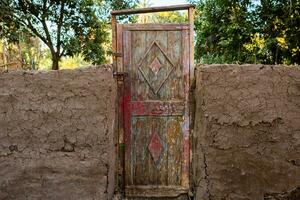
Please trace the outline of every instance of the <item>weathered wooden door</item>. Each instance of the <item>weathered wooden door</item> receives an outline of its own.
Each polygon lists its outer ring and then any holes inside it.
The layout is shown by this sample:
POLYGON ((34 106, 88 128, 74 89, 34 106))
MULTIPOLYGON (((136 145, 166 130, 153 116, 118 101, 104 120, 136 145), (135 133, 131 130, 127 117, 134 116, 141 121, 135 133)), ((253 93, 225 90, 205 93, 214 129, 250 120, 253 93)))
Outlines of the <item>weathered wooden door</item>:
POLYGON ((190 157, 189 124, 189 109, 188 98, 190 79, 190 61, 192 52, 190 42, 190 24, 117 24, 117 38, 118 64, 124 73, 123 83, 120 94, 119 109, 121 127, 119 133, 121 143, 124 142, 124 187, 126 197, 175 197, 189 192, 189 169, 190 157))

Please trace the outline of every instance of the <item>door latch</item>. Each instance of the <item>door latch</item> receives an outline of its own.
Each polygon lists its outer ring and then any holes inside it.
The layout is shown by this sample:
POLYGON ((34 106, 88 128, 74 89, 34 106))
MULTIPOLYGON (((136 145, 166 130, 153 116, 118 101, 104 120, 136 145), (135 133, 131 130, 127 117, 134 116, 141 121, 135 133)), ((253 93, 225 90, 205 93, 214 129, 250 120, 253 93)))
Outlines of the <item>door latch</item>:
POLYGON ((119 78, 123 78, 128 75, 127 74, 126 72, 120 72, 114 71, 113 73, 113 77, 119 79, 119 78))
POLYGON ((118 70, 117 61, 118 57, 122 57, 124 55, 120 52, 112 52, 113 60, 113 76, 115 79, 116 77, 118 81, 119 80, 123 81, 124 80, 124 76, 126 76, 126 73, 124 72, 119 72, 118 70))
POLYGON ((120 52, 112 52, 112 56, 117 57, 122 57, 124 55, 120 52))

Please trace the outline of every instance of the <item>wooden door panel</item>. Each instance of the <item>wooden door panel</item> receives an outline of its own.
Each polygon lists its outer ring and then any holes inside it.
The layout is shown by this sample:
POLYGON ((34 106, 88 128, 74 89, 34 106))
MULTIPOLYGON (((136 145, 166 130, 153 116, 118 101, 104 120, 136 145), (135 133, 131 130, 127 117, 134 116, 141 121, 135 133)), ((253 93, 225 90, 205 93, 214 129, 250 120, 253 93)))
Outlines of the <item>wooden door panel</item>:
POLYGON ((132 139, 131 137, 132 144, 135 148, 132 151, 133 173, 132 180, 127 181, 135 185, 181 185, 181 176, 182 144, 182 137, 180 130, 182 122, 182 117, 175 117, 171 120, 169 116, 161 117, 153 117, 134 117, 132 124, 132 139), (149 151, 149 146, 152 138, 155 133, 157 133, 159 137, 162 152, 160 157, 155 162, 149 151))
POLYGON ((157 100, 184 99, 185 93, 184 95, 182 76, 183 70, 181 49, 182 43, 181 39, 182 37, 182 32, 178 31, 131 31, 132 53, 132 57, 131 64, 134 70, 130 71, 133 80, 132 85, 133 90, 132 99, 133 101, 157 100), (159 49, 159 46, 169 58, 174 66, 173 70, 170 74, 167 81, 165 81, 160 90, 159 95, 154 94, 150 89, 156 90, 172 69, 171 65, 159 49), (155 57, 159 60, 162 66, 166 64, 166 67, 160 68, 156 78, 154 72, 147 66, 152 64, 155 57), (146 56, 147 50, 149 50, 148 54, 146 56), (147 77, 145 82, 144 76, 147 77), (152 44, 155 40, 156 44, 152 44), (141 59, 145 57, 144 61, 141 59), (148 87, 150 83, 151 87, 148 87))
POLYGON ((189 154, 189 118, 188 101, 189 79, 189 32, 188 25, 143 25, 139 27, 130 25, 123 25, 118 34, 122 35, 123 57, 122 64, 123 62, 124 71, 129 75, 125 77, 123 99, 121 103, 123 119, 125 151, 125 192, 127 196, 137 197, 142 196, 155 197, 172 197, 188 192, 189 154))

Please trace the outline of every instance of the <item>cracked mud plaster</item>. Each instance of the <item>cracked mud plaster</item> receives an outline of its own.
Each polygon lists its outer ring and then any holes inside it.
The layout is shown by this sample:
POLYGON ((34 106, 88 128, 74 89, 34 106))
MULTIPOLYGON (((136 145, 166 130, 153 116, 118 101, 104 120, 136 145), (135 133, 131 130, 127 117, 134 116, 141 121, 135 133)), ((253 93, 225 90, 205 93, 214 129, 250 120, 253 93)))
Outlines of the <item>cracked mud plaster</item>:
POLYGON ((300 186, 300 71, 299 67, 248 65, 213 65, 207 66, 203 65, 196 68, 196 81, 195 96, 196 100, 194 133, 193 138, 194 153, 193 164, 195 199, 200 200, 212 199, 221 200, 238 200, 289 199, 289 192, 300 186), (279 194, 273 196, 269 194, 279 194))
POLYGON ((22 71, 1 73, 0 78, 0 199, 17 199, 21 200, 28 199, 62 199, 71 200, 76 199, 85 200, 98 199, 103 200, 108 199, 111 191, 108 180, 111 176, 113 154, 113 146, 112 137, 114 110, 115 86, 109 66, 99 66, 101 67, 76 70, 68 70, 45 72, 26 72, 22 71))

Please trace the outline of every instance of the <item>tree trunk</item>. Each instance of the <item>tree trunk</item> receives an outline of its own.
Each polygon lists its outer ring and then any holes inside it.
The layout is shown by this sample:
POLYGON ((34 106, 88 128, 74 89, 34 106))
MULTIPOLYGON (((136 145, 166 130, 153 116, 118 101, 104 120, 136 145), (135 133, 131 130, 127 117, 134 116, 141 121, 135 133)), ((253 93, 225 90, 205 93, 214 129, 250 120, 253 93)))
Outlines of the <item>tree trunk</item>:
POLYGON ((3 62, 5 70, 7 70, 7 66, 6 63, 7 65, 7 60, 6 49, 7 45, 5 41, 3 41, 3 62))
POLYGON ((60 60, 59 56, 56 55, 56 53, 52 53, 52 70, 59 70, 59 60, 60 60))
POLYGON ((19 56, 19 59, 17 59, 18 63, 19 64, 20 64, 21 69, 24 69, 25 66, 23 65, 25 65, 24 60, 22 55, 22 51, 20 41, 18 41, 17 44, 19 56))

